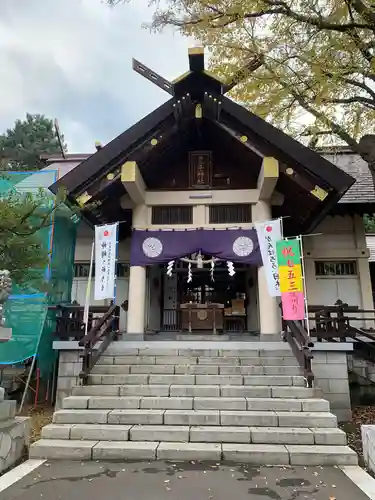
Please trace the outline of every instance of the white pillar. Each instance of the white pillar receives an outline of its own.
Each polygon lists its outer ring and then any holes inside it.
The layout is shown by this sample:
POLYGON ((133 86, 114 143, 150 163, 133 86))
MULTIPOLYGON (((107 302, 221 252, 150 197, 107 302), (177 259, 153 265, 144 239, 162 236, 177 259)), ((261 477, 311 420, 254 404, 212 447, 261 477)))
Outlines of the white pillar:
MULTIPOLYGON (((363 218, 358 215, 354 215, 354 227, 357 252, 358 256, 357 261, 357 269, 359 280, 362 302, 361 307, 366 310, 374 310, 374 303, 372 291, 371 277, 369 263, 369 251, 366 242, 366 237, 363 218)), ((365 328, 374 328, 374 320, 367 319, 364 323, 365 328)), ((364 313, 363 318, 370 318, 374 316, 370 313, 364 313)), ((359 326, 358 322, 356 326, 359 326)))
POLYGON ((138 334, 143 334, 145 329, 145 315, 146 293, 146 267, 138 266, 130 266, 129 279, 128 305, 127 320, 127 335, 138 334))
MULTIPOLYGON (((358 258, 357 263, 359 279, 361 293, 362 299, 362 308, 366 310, 374 310, 374 304, 372 292, 372 288, 370 271, 368 257, 363 258, 358 258)), ((365 328, 374 328, 374 320, 366 319, 365 322, 365 328)), ((366 318, 370 318, 374 316, 370 313, 365 313, 362 315, 366 318)), ((354 324, 357 322, 353 322, 354 324)))
MULTIPOLYGON (((258 287, 259 307, 260 329, 261 335, 266 334, 276 334, 280 332, 281 328, 281 312, 277 304, 276 298, 270 296, 268 291, 264 267, 262 266, 258 268, 258 287)), ((253 222, 262 222, 271 219, 271 209, 269 201, 259 201, 253 208, 253 222)))

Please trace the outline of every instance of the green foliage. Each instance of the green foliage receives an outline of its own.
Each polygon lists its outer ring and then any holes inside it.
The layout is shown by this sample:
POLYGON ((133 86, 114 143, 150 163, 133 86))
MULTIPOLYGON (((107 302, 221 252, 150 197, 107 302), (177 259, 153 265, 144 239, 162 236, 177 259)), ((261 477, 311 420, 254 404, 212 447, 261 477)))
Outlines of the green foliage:
POLYGON ((366 215, 364 216, 364 220, 365 232, 368 233, 375 233, 375 218, 374 214, 370 214, 372 215, 366 215))
POLYGON ((43 190, 33 194, 29 193, 20 193, 11 189, 0 197, 0 269, 9 269, 12 280, 20 287, 26 286, 42 289, 45 285, 44 273, 49 259, 49 251, 44 242, 48 239, 43 232, 50 231, 56 211, 61 208, 63 201, 63 196, 59 196, 54 200, 43 190))
MULTIPOLYGON (((41 154, 51 154, 61 152, 58 139, 55 132, 53 121, 47 118, 43 115, 35 114, 27 114, 25 121, 17 120, 13 128, 7 130, 5 134, 0 135, 0 170, 12 170, 23 171, 40 170, 44 165, 40 158, 41 154)), ((63 141, 63 147, 66 152, 67 147, 63 141)))
POLYGON ((211 69, 228 82, 240 68, 249 68, 247 75, 231 92, 231 96, 260 116, 269 120, 284 130, 305 141, 310 137, 312 146, 320 140, 323 146, 338 140, 344 142, 361 154, 361 147, 358 142, 361 135, 375 133, 375 13, 373 0, 162 0, 150 0, 155 9, 152 26, 156 31, 166 26, 174 26, 183 34, 194 38, 209 48, 211 69), (254 60, 262 61, 254 72, 254 60))

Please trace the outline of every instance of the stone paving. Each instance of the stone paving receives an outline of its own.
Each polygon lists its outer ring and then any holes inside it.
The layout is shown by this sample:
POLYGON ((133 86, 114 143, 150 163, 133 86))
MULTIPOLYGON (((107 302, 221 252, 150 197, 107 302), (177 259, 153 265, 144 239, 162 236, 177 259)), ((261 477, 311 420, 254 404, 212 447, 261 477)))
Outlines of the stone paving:
POLYGON ((134 500, 243 500, 247 498, 253 500, 370 500, 338 467, 250 467, 245 464, 235 464, 186 462, 182 463, 161 461, 112 463, 108 462, 68 462, 60 461, 45 463, 17 483, 0 493, 0 500, 100 500, 104 498, 134 500))

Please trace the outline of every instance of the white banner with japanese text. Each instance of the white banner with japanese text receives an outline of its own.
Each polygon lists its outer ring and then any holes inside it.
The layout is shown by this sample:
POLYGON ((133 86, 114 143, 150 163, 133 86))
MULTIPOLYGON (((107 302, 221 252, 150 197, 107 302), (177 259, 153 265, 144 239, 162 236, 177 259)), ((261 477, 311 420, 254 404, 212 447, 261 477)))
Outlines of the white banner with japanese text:
POLYGON ((270 296, 275 297, 281 295, 280 288, 279 275, 276 248, 276 242, 282 240, 282 235, 281 218, 254 224, 256 229, 266 277, 267 285, 270 296))
POLYGON ((113 299, 115 298, 115 282, 117 251, 117 241, 118 223, 115 224, 95 226, 95 287, 94 300, 113 299))

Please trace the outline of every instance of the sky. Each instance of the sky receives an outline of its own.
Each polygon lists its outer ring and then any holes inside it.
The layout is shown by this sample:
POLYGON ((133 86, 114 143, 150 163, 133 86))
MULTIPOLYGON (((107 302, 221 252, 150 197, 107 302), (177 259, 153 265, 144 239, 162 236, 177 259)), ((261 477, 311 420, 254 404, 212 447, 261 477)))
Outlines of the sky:
POLYGON ((101 0, 1 0, 0 23, 0 133, 13 126, 15 120, 24 118, 27 113, 39 113, 58 120, 70 152, 93 152, 95 140, 105 144, 168 99, 167 94, 132 70, 132 57, 137 59, 166 78, 173 79, 186 71, 188 67, 187 49, 193 42, 171 31, 156 35, 143 28, 141 24, 150 20, 152 12, 147 5, 149 0, 131 0, 129 4, 110 8, 101 0))

